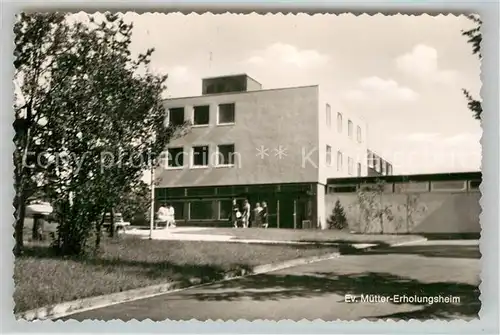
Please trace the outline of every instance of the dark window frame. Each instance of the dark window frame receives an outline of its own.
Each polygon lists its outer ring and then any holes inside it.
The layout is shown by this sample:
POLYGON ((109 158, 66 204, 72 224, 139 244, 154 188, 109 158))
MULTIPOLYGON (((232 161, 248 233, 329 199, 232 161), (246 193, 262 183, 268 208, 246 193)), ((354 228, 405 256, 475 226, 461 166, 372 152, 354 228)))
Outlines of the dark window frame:
POLYGON ((200 199, 201 200, 191 200, 187 203, 189 203, 188 208, 189 206, 189 220, 192 221, 204 221, 215 220, 216 218, 216 214, 214 210, 213 201, 213 199, 208 200, 204 200, 200 199), (210 217, 201 218, 197 217, 193 217, 193 203, 205 203, 209 204, 210 212, 210 217))
POLYGON ((185 162, 184 160, 185 156, 184 147, 169 147, 171 148, 167 148, 167 168, 170 169, 179 169, 184 167, 185 166, 185 162), (180 149, 182 163, 179 164, 181 165, 174 165, 174 166, 170 164, 170 163, 172 159, 175 163, 177 160, 177 158, 179 153, 178 151, 176 155, 175 153, 175 158, 173 157, 171 157, 171 151, 176 151, 180 149))
POLYGON ((217 125, 231 125, 235 124, 236 118, 236 105, 233 101, 232 103, 222 103, 218 105, 217 116, 217 125), (221 122, 221 107, 226 108, 222 106, 232 106, 232 121, 228 122, 221 122))
POLYGON ((168 126, 181 126, 184 124, 185 120, 185 107, 174 107, 168 109, 168 126), (173 120, 172 115, 176 113, 180 113, 181 110, 182 112, 182 121, 178 121, 180 120, 180 116, 179 119, 179 120, 173 122, 173 120))
POLYGON ((210 105, 195 105, 197 106, 193 106, 193 126, 197 127, 208 126, 210 123, 210 105), (197 116, 196 118, 197 112, 201 112, 199 111, 205 111, 207 112, 206 123, 197 123, 197 116))
POLYGON ((190 167, 193 168, 204 168, 209 166, 210 164, 210 156, 209 158, 210 150, 210 146, 208 145, 195 145, 192 147, 191 158, 191 162, 190 167), (198 149, 199 148, 207 148, 206 153, 206 157, 205 164, 197 164, 196 158, 197 160, 196 149, 198 149))
MULTIPOLYGON (((233 143, 227 144, 221 144, 217 145, 216 165, 217 166, 234 166, 235 164, 235 159, 236 151, 235 144, 233 143), (221 156, 220 155, 220 148, 223 147, 229 147, 232 146, 232 153, 229 153, 228 160, 231 162, 227 163, 223 162, 221 164, 220 160, 221 156)), ((224 159, 225 161, 225 156, 224 159)))

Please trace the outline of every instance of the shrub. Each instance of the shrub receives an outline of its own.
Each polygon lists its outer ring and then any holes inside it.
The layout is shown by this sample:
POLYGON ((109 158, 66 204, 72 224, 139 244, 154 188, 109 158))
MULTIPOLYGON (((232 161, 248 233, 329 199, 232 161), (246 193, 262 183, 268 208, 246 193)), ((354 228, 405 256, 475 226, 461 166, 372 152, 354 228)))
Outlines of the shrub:
POLYGON ((329 228, 332 229, 336 229, 340 230, 344 229, 348 227, 347 221, 344 210, 339 200, 337 200, 334 208, 331 215, 328 220, 329 228))

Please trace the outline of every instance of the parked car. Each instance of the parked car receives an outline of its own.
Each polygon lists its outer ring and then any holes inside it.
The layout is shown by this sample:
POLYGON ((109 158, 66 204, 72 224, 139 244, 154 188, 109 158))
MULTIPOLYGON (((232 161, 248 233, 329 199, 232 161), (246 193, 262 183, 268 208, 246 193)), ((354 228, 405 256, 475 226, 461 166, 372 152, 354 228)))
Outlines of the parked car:
MULTIPOLYGON (((125 230, 126 227, 130 226, 130 222, 123 221, 123 217, 121 213, 115 213, 113 219, 114 217, 114 226, 116 231, 121 231, 125 230)), ((112 214, 108 213, 105 215, 105 219, 103 225, 104 228, 109 229, 111 224, 111 215, 112 214)))

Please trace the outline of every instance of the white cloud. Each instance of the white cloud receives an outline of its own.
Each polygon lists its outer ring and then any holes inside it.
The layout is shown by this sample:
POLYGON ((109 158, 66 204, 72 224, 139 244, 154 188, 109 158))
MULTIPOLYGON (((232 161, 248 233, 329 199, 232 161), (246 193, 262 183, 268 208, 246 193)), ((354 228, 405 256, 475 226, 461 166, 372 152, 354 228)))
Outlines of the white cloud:
POLYGON ((292 45, 281 43, 275 43, 262 50, 255 52, 254 55, 246 60, 247 63, 255 65, 267 65, 271 66, 282 65, 294 66, 302 68, 308 68, 321 66, 327 64, 329 61, 329 56, 312 49, 299 49, 292 45))
POLYGON ((434 82, 447 84, 456 82, 458 75, 457 71, 446 69, 440 69, 438 65, 438 54, 436 49, 422 44, 418 44, 413 48, 411 52, 406 53, 396 58, 396 65, 399 70, 411 76, 426 80, 434 81, 434 82))
POLYGON ((358 88, 345 92, 345 98, 349 100, 360 101, 370 100, 375 102, 375 100, 384 101, 397 101, 410 102, 418 99, 418 94, 410 88, 399 85, 397 82, 391 79, 384 79, 374 76, 360 79, 358 84, 358 88))

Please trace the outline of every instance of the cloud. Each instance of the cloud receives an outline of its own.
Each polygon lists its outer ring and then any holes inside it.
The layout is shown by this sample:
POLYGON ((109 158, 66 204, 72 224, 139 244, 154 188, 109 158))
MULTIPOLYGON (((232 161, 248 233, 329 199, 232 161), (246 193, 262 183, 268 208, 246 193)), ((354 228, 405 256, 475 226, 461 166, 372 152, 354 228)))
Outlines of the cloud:
POLYGON ((295 66, 301 68, 308 68, 326 65, 329 61, 329 56, 312 49, 299 49, 292 45, 281 43, 275 43, 270 45, 265 49, 254 52, 253 56, 249 57, 246 61, 246 63, 254 65, 268 65, 273 66, 280 65, 295 66))
POLYGON ((395 101, 410 102, 418 99, 418 94, 410 88, 399 85, 397 82, 391 79, 384 79, 374 76, 360 79, 357 89, 347 91, 344 95, 346 99, 353 101, 377 100, 382 101, 395 101))
POLYGON ((397 68, 404 73, 422 80, 434 81, 434 82, 447 84, 456 82, 458 75, 457 71, 446 69, 440 69, 438 65, 438 54, 436 49, 422 44, 418 44, 409 52, 399 56, 395 60, 397 68))

